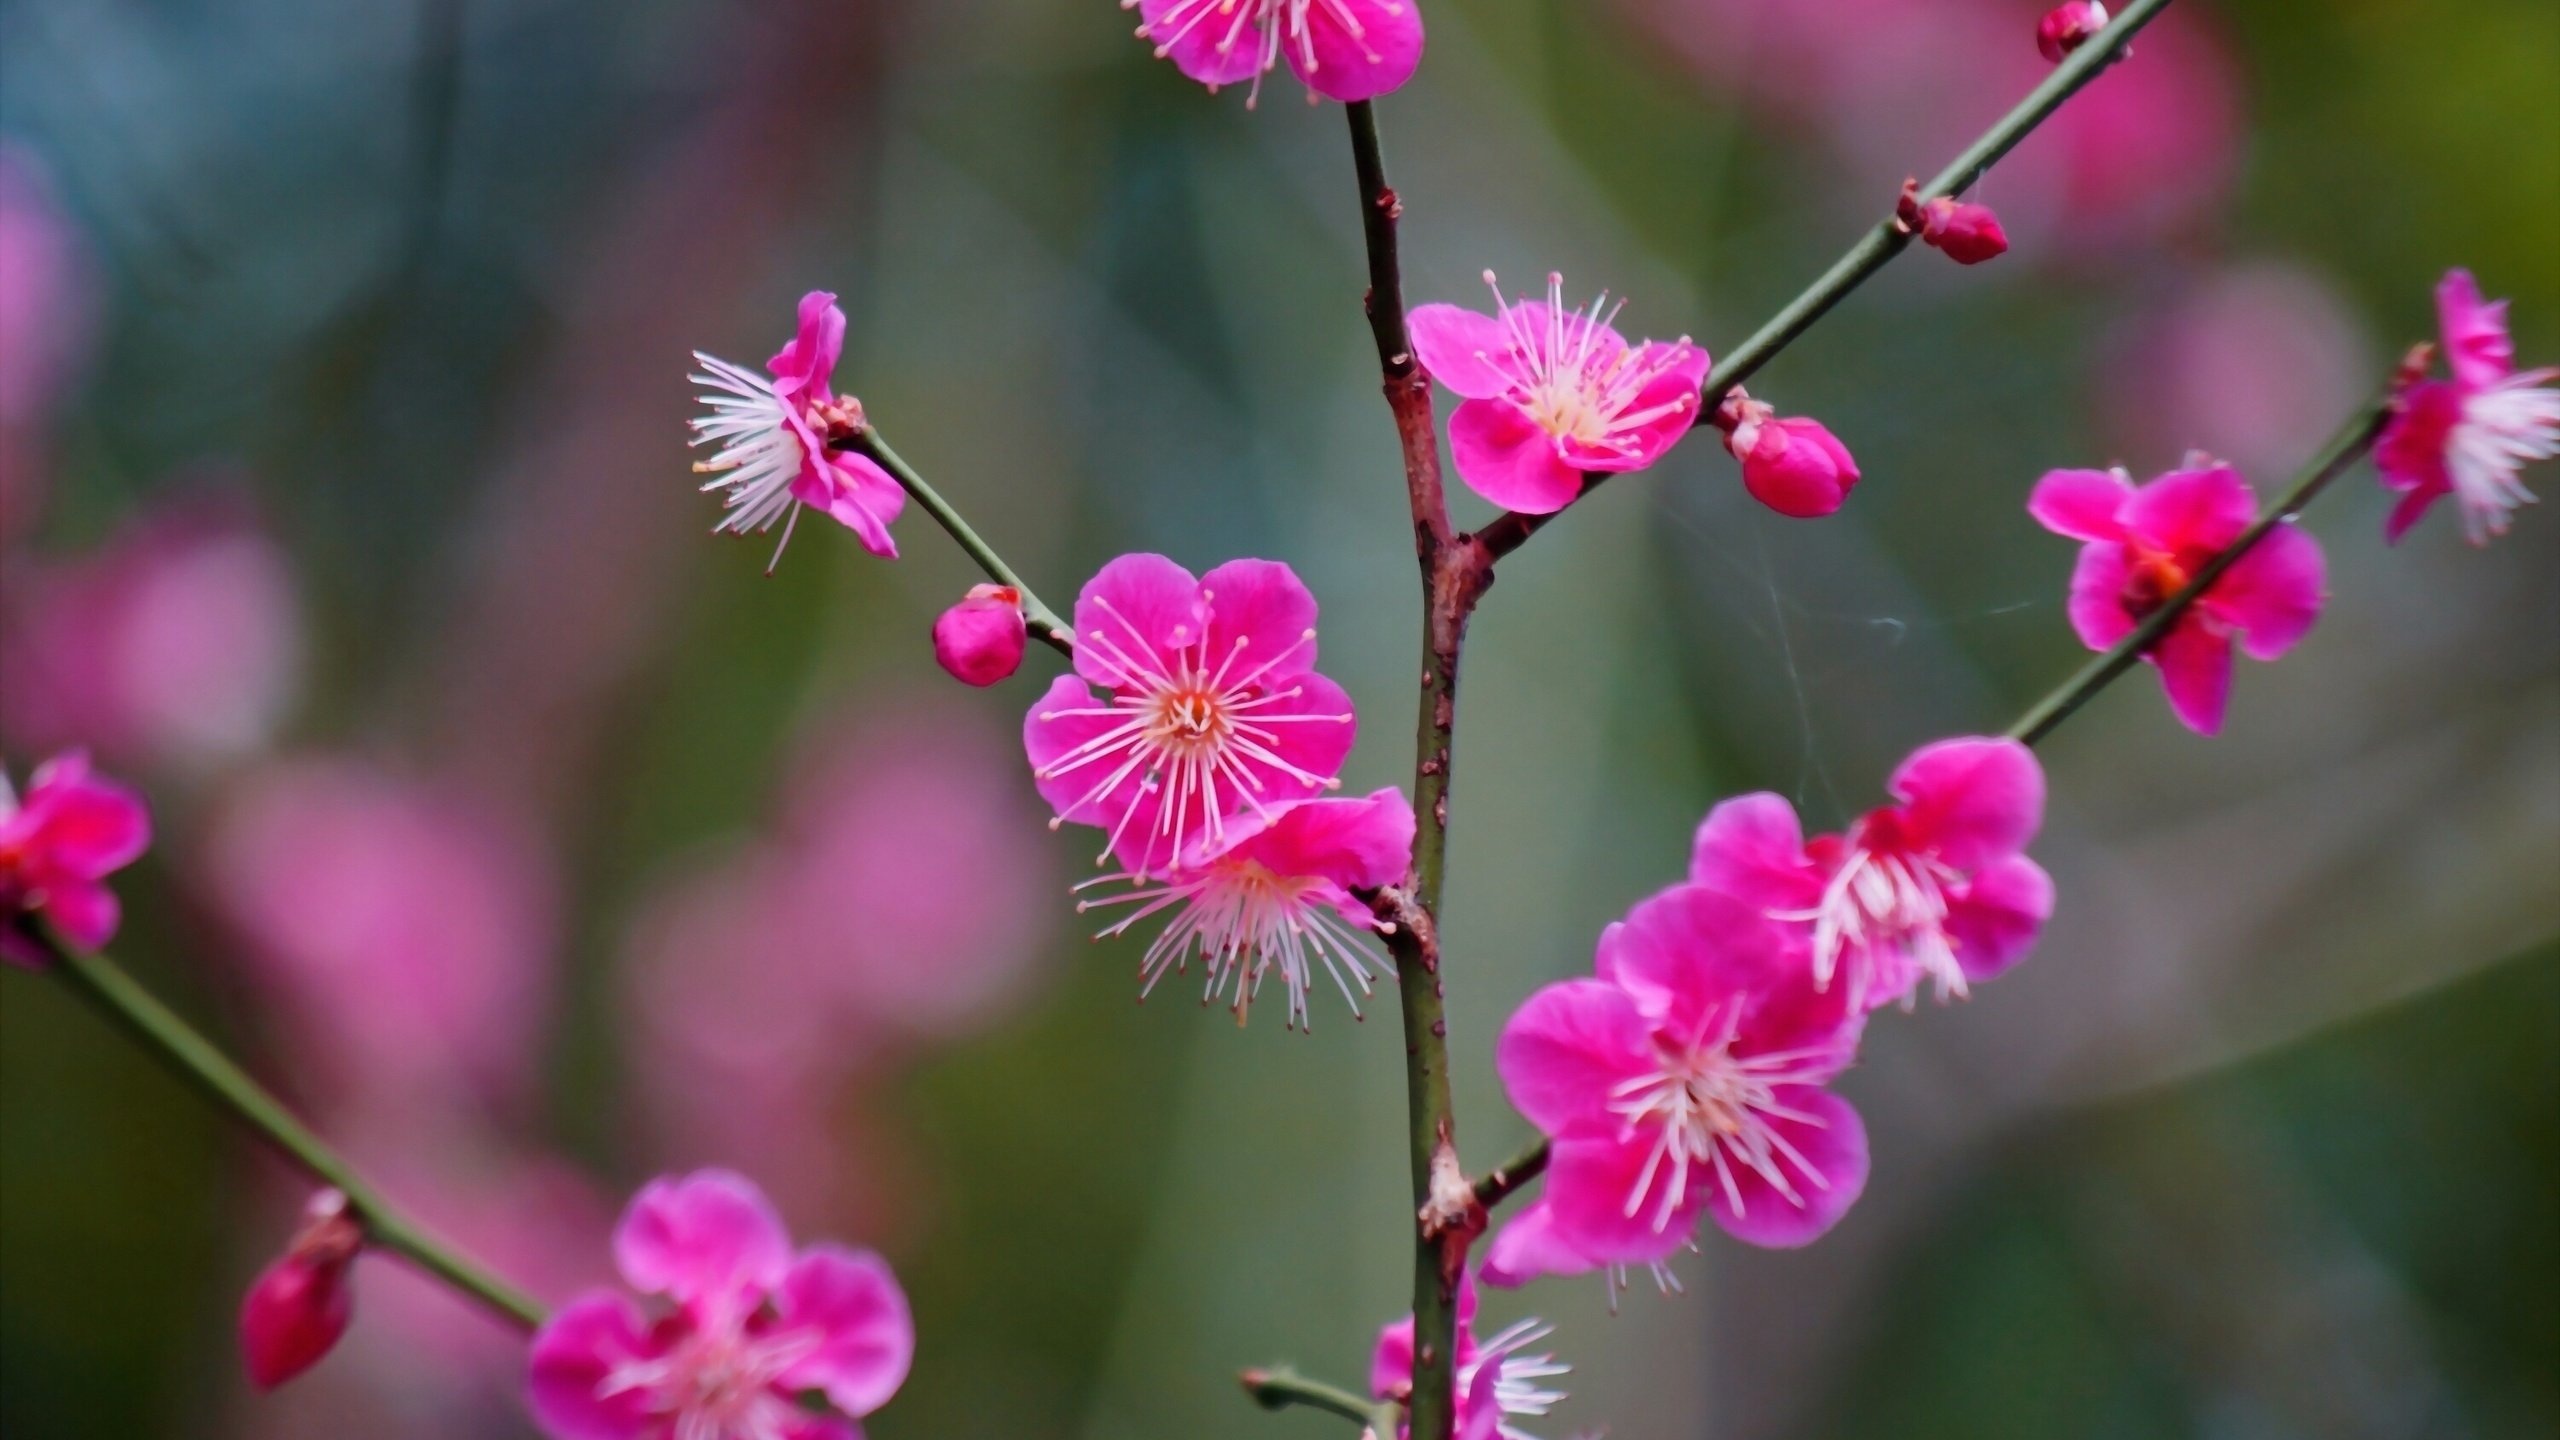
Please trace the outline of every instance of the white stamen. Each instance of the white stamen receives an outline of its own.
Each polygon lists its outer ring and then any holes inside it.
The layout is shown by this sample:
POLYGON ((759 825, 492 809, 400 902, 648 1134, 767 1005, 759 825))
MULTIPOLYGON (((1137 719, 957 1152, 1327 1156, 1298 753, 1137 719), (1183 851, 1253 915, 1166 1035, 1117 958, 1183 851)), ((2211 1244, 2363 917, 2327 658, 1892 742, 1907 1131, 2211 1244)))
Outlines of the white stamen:
POLYGON ((1736 1216, 1747 1213, 1735 1166, 1755 1174, 1792 1205, 1806 1204, 1799 1181, 1827 1191, 1828 1181, 1776 1128, 1779 1119, 1821 1127, 1819 1117, 1788 1107, 1777 1093, 1784 1087, 1818 1084, 1838 1068, 1838 1057, 1829 1046, 1751 1055, 1731 1053, 1743 1009, 1738 1001, 1706 1017, 1699 1040, 1666 1058, 1661 1070, 1619 1082, 1610 1092, 1608 1107, 1625 1121, 1631 1136, 1650 1130, 1658 1132, 1625 1204, 1624 1214, 1635 1219, 1655 1194, 1653 1229, 1664 1232, 1687 1200, 1693 1169, 1708 1171, 1736 1216))
POLYGON ((1669 399, 1640 407, 1637 402, 1649 387, 1687 362, 1692 343, 1686 338, 1652 353, 1625 343, 1612 328, 1624 299, 1612 305, 1605 290, 1586 308, 1567 311, 1562 304, 1560 273, 1549 273, 1544 326, 1534 326, 1524 312, 1527 302, 1507 303, 1491 270, 1483 278, 1494 293, 1495 308, 1509 343, 1500 354, 1480 352, 1476 357, 1502 376, 1508 388, 1504 397, 1523 411, 1561 447, 1567 443, 1627 456, 1644 447, 1646 428, 1668 416, 1696 410, 1700 397, 1686 386, 1669 399))
POLYGON ((2537 500, 2518 478, 2523 464, 2560 455, 2560 392, 2542 384, 2560 374, 2560 370, 2546 369, 2516 374, 2464 398, 2461 417, 2447 439, 2446 468, 2462 512, 2466 536, 2475 546, 2507 531, 2512 510, 2537 500))

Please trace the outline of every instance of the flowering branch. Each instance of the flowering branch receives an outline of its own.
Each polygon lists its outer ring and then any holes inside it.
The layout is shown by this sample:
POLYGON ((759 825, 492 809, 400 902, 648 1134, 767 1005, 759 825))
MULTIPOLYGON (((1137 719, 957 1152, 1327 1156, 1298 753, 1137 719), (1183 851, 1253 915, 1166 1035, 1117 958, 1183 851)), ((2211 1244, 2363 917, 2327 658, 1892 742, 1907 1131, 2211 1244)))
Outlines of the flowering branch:
POLYGON ((1395 227, 1402 208, 1386 177, 1373 108, 1366 100, 1346 106, 1360 196, 1370 284, 1365 304, 1381 362, 1384 390, 1399 433, 1417 554, 1424 583, 1425 633, 1421 665, 1414 802, 1416 825, 1411 871, 1404 885, 1383 898, 1397 969, 1406 1052, 1412 1192, 1417 1214, 1414 1287, 1415 1347, 1410 1427, 1417 1440, 1441 1440, 1453 1427, 1455 1300, 1471 1227, 1444 1223, 1435 1175, 1458 1176, 1436 923, 1445 868, 1448 803, 1458 668, 1467 620, 1491 577, 1490 556, 1473 538, 1452 535, 1442 481, 1430 378, 1417 364, 1406 326, 1395 227))
POLYGON ((1275 1370, 1248 1369, 1238 1377, 1247 1394, 1263 1408, 1276 1410, 1295 1405, 1325 1411, 1363 1424, 1366 1433, 1381 1438, 1395 1435, 1399 1411, 1394 1402, 1372 1402, 1329 1384, 1302 1377, 1284 1366, 1275 1370))
MULTIPOLYGON (((1956 195, 1970 186, 2071 97, 2122 55, 2132 36, 2165 9, 2170 0, 2135 0, 2104 30, 2069 54, 2038 86, 1923 187, 1906 191, 1897 204, 1897 214, 1878 222, 1816 280, 1712 368, 1702 388, 1701 414, 1716 414, 1723 400, 1843 299, 1908 247, 1916 233, 1898 217, 1901 206, 1956 195)), ((1493 560, 1511 553, 1569 506, 1546 514, 1506 512, 1475 536, 1493 560)), ((1580 495, 1586 496, 1607 477, 1603 473, 1586 474, 1580 495)))
POLYGON ((875 462, 927 511, 992 580, 1017 592, 1028 632, 1064 654, 1073 654, 1072 626, 1050 609, 1012 568, 938 492, 881 438, 877 429, 866 424, 842 433, 831 433, 827 440, 830 449, 855 451, 875 462))
POLYGON ((163 1004, 103 953, 83 953, 66 946, 42 924, 28 917, 18 922, 19 931, 45 954, 48 969, 207 1098, 241 1119, 296 1165, 342 1193, 368 1244, 401 1256, 521 1329, 532 1330, 544 1322, 545 1312, 536 1302, 401 1214, 340 1155, 198 1031, 163 1004))
MULTIPOLYGON (((2038 743, 2150 650, 2205 593, 2268 535, 2297 516, 2309 502, 2371 449, 2398 407, 2389 393, 2359 409, 2275 502, 2270 509, 2196 571, 2116 645, 2097 656, 2039 700, 2002 733, 2028 746, 2038 743)), ((1471 1194, 1478 1205, 1490 1210, 1544 1171, 1550 1156, 1550 1142, 1543 1135, 1475 1182, 1471 1194)))

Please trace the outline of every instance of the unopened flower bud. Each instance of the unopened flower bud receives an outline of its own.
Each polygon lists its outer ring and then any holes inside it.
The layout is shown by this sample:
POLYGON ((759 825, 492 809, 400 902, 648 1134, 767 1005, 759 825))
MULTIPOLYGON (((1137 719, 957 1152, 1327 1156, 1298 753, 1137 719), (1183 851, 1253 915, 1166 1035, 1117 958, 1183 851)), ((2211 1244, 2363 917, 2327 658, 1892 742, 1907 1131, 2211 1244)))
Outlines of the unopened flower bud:
POLYGON ((2043 16, 2037 28, 2037 48, 2046 60, 2058 64, 2081 45, 2104 29, 2109 20, 2108 11, 2096 0, 2067 0, 2043 16))
POLYGON ((286 1252, 259 1275, 246 1294, 240 1316, 241 1343, 250 1381, 260 1391, 271 1390, 307 1371, 332 1349, 348 1327, 353 1302, 347 1278, 364 1242, 361 1226, 350 1213, 346 1196, 335 1189, 319 1192, 306 1211, 305 1224, 286 1252))
POLYGON ((1851 453, 1818 421, 1802 417, 1777 418, 1764 403, 1746 400, 1729 412, 1735 419, 1727 438, 1727 448, 1741 465, 1745 487, 1755 498, 1777 512, 1796 518, 1816 518, 1835 513, 1861 477, 1851 453))
POLYGON ((948 674, 968 685, 985 687, 1011 676, 1019 667, 1025 648, 1027 629, 1019 591, 1010 586, 982 585, 971 587, 964 599, 938 617, 932 629, 936 660, 948 674))
POLYGON ((1996 214, 1986 205, 1960 202, 1944 195, 1921 202, 1916 180, 1906 180, 1897 209, 1897 224, 1905 234, 1914 234, 1961 264, 1976 264, 2004 253, 2009 245, 1996 214))

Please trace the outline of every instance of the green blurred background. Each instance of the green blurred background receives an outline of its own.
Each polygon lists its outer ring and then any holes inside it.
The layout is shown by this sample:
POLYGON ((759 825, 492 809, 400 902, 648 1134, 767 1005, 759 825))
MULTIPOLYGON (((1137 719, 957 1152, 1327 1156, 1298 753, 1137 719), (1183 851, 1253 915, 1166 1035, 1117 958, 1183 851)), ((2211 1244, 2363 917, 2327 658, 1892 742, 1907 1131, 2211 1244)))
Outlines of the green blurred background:
MULTIPOLYGON (((920 515, 889 566, 813 522, 769 580, 763 544, 710 541, 682 450, 687 349, 760 360, 807 287, 840 291, 852 332, 838 381, 1055 604, 1121 550, 1288 559, 1326 607, 1325 666, 1364 706, 1351 788, 1403 782, 1416 600, 1392 438, 1361 319, 1358 221, 1339 114, 1275 83, 1252 113, 1155 63, 1106 0, 145 4, 0 4, 0 133, 69 236, 55 298, 78 314, 48 402, 15 415, 9 569, 71 563, 210 468, 290 557, 303 656, 278 724, 210 759, 124 765, 151 787, 163 841, 128 885, 127 961, 270 1073, 308 1077, 220 909, 226 806, 283 757, 352 754, 478 804, 548 878, 534 1075, 467 1119, 371 1116, 364 1154, 537 1154, 584 1196, 544 1260, 570 1284, 604 1269, 599 1212, 657 1168, 733 1159, 779 1100, 726 1094, 633 1017, 630 974, 692 870, 792 840, 812 747, 861 773, 909 766, 900 744, 836 740, 882 718, 976 737, 1003 785, 1004 874, 951 874, 942 911, 1035 895, 1031 922, 915 943, 921 982, 997 964, 999 995, 962 1016, 810 1038, 827 1180, 786 1205, 796 1230, 881 1246, 911 1288, 922 1338, 914 1376, 873 1436, 1324 1436, 1340 1422, 1250 1409, 1232 1373, 1283 1359, 1355 1385, 1407 1282, 1401 1067, 1387 998, 1363 1026, 1319 1002, 1312 1036, 1129 997, 1133 943, 1089 944, 1062 891, 1085 841, 1041 832, 1007 736, 1046 670, 962 696, 933 669, 924 627, 974 576, 920 515), (711 1090, 689 1129, 644 1095, 711 1090)), ((2281 666, 2244 665, 2224 737, 2179 730, 2147 674, 2129 677, 2046 745, 2059 915, 2029 964, 1962 1007, 1880 1017, 1846 1090, 1876 1138, 1866 1199, 1810 1251, 1748 1254, 1709 1231, 1677 1297, 1551 1280, 1486 1308, 1549 1318, 1573 1395, 1543 1436, 2551 1436, 2560 1423, 2560 530, 2541 512, 2481 552, 2444 515, 2387 551, 2383 493, 2360 471, 2306 518, 2330 552, 2332 608, 2281 666)), ((2186 0, 2093 95, 2142 84, 2106 123, 2039 135, 1985 182, 2019 248, 1971 272, 1917 253, 1865 288, 1754 383, 1785 412, 1818 414, 1860 454, 1866 483, 1836 520, 1790 523, 1751 504, 1712 442, 1605 490, 1504 565, 1471 640, 1445 925, 1461 1142, 1486 1164, 1525 1137, 1491 1074, 1491 1036, 1531 988, 1584 967, 1597 927, 1682 871, 1690 828, 1717 797, 1767 787, 1836 824, 1920 741, 1999 727, 2081 658, 2059 604, 2072 553, 2020 508, 2042 469, 2227 452, 2270 489, 2433 323, 2429 287, 2453 263, 2510 297, 2523 362, 2560 361, 2560 12, 2541 0, 2186 0)), ((1630 294, 1624 328, 1731 346, 2034 79, 2029 0, 1423 0, 1432 44, 1417 82, 1380 104, 1415 299, 1482 300, 1479 270, 1630 294)), ((298 1195, 232 1131, 39 977, 0 975, 0 1433, 55 1436, 520 1435, 503 1340, 441 1296, 372 1305, 399 1277, 366 1273, 356 1343, 282 1398, 244 1395, 229 1333, 240 1284, 284 1239, 298 1195)), ((698 923, 685 950, 749 975, 766 957, 747 936, 698 923)))

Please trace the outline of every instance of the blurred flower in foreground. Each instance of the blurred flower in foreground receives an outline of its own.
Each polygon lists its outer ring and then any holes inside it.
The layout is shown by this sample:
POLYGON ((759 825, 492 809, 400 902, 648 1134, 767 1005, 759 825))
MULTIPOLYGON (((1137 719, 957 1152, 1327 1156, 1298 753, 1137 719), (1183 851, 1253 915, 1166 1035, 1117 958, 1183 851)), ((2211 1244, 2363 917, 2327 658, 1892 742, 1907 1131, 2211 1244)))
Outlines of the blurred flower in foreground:
POLYGON ((1123 9, 1137 9, 1143 21, 1136 34, 1154 43, 1157 58, 1170 58, 1183 74, 1215 91, 1224 85, 1250 81, 1248 109, 1257 102, 1262 77, 1284 60, 1312 93, 1345 102, 1371 99, 1400 87, 1416 70, 1425 40, 1416 0, 1121 0, 1123 9))
POLYGON ((1773 919, 1803 927, 1818 989, 1845 978, 1850 1006, 1864 1011, 1911 1001, 1922 978, 1934 982, 1939 1000, 1967 994, 1968 984, 1996 976, 2023 956, 2052 912, 2053 886, 2047 874, 2022 852, 2040 827, 2045 799, 2045 778, 2031 750, 2006 738, 1957 738, 1924 745, 1895 770, 1887 789, 1897 803, 1869 811, 1843 834, 1804 839, 1793 807, 1779 795, 1760 792, 1719 803, 1700 826, 1695 843, 1691 880, 1748 902, 1773 919))
POLYGON ((251 1384, 268 1391, 298 1376, 324 1357, 345 1333, 352 1314, 352 1295, 346 1279, 363 1244, 362 1228, 348 1211, 347 1196, 333 1188, 317 1194, 306 1209, 304 1223, 285 1254, 262 1271, 245 1294, 238 1328, 251 1384))
POLYGON ((220 805, 209 846, 213 898, 240 936, 243 960, 289 1026, 293 1052, 312 1066, 315 1089, 345 1102, 461 1091, 511 1098, 531 1080, 548 1003, 554 903, 547 861, 521 838, 451 794, 355 760, 313 760, 276 765, 244 780, 220 805))
POLYGON ((1116 852, 1132 873, 1151 874, 1178 861, 1196 840, 1215 845, 1242 811, 1339 787, 1338 773, 1354 742, 1357 720, 1348 694, 1316 670, 1318 604, 1289 565, 1265 560, 1233 560, 1199 578, 1160 554, 1123 555, 1105 565, 1083 589, 1075 606, 1074 674, 1060 675, 1024 719, 1024 740, 1037 787, 1062 822, 1092 825, 1106 830, 1105 856, 1116 852), (1095 697, 1087 683, 1105 687, 1109 698, 1095 697))
POLYGON ((42 917, 70 947, 94 950, 112 938, 122 916, 118 900, 102 879, 138 859, 150 842, 150 822, 140 798, 115 782, 93 777, 86 753, 73 750, 36 767, 23 799, 11 787, 5 768, 0 768, 0 957, 31 966, 43 964, 46 953, 18 933, 17 918, 28 913, 42 917))
POLYGON ((962 600, 938 617, 931 631, 937 663, 949 674, 967 684, 979 687, 994 685, 1017 671, 1026 646, 1027 630, 1019 591, 1010 586, 973 585, 962 600))
MULTIPOLYGON (((2317 273, 2283 261, 2253 261, 2182 275, 2168 294, 2140 296, 2138 311, 2105 348, 2101 402, 2117 452, 2139 460, 2156 435, 2172 435, 2212 454, 2230 457, 2240 470, 2280 471, 2302 462, 2308 445, 2369 392, 2372 351, 2349 302, 2317 273)), ((2162 462, 2178 458, 2174 452, 2150 456, 2162 462)))
POLYGON ((302 624, 288 560, 242 502, 226 494, 195 494, 145 510, 93 554, 73 560, 20 562, 0 591, 8 605, 0 624, 0 722, 19 743, 50 746, 82 741, 110 754, 192 766, 240 756, 265 745, 292 698, 301 666, 302 624))
MULTIPOLYGON (((1571 1366, 1556 1362, 1549 1353, 1523 1353, 1552 1333, 1552 1327, 1534 1319, 1524 1319, 1480 1341, 1474 1331, 1479 1296, 1473 1275, 1463 1278, 1457 1301, 1455 1397, 1459 1413, 1456 1440, 1537 1440, 1510 1422, 1515 1417, 1542 1417, 1568 1396, 1545 1383, 1570 1373, 1571 1366)), ((1381 1399, 1403 1398, 1411 1394, 1414 1365, 1414 1321, 1410 1314, 1382 1328, 1373 1351, 1370 1392, 1381 1399)))
POLYGON ((782 1225, 753 1183, 731 1172, 707 1171, 651 1182, 635 1196, 615 1233, 612 1251, 624 1282, 643 1295, 665 1297, 671 1308, 651 1318, 620 1293, 593 1291, 558 1311, 533 1337, 529 1388, 535 1414, 548 1434, 564 1440, 858 1440, 858 1419, 883 1406, 904 1383, 916 1340, 907 1300, 886 1263, 871 1252, 820 1244, 794 1254, 782 1225))
POLYGON ((1513 1103, 1554 1141, 1541 1217, 1562 1251, 1597 1264, 1650 1263, 1682 1249, 1701 1210, 1746 1243, 1779 1248, 1809 1244, 1845 1213, 1864 1187, 1868 1163, 1865 1131, 1854 1109, 1824 1088, 1854 1060, 1864 1018, 1841 987, 1821 990, 1797 945, 1755 907, 1702 886, 1682 884, 1642 902, 1599 938, 1594 977, 1552 984, 1533 994, 1507 1022, 1497 1046, 1497 1067, 1513 1103))
POLYGON ((2451 378, 2422 381, 2406 390, 2376 449, 2376 463, 2385 485, 2403 494, 2387 523, 2386 536, 2396 542, 2441 496, 2454 495, 2461 509, 2466 537, 2476 546, 2508 530, 2512 510, 2535 500, 2517 476, 2524 463, 2560 455, 2560 391, 2545 384, 2560 375, 2560 367, 2516 373, 2503 301, 2485 304, 2470 272, 2456 268, 2439 283, 2437 295, 2444 354, 2451 378))
POLYGON ((811 291, 800 300, 796 336, 767 363, 772 378, 697 351, 693 355, 703 369, 689 378, 710 392, 697 398, 711 413, 690 422, 696 445, 717 444, 713 457, 694 466, 695 473, 711 476, 702 489, 725 489, 724 514, 713 533, 765 532, 778 521, 787 522, 772 561, 777 564, 802 505, 815 507, 846 526, 872 554, 895 559, 897 550, 889 529, 904 508, 905 492, 895 479, 867 456, 828 448, 830 434, 862 428, 860 402, 832 393, 832 372, 841 355, 846 321, 831 292, 811 291))
POLYGON ((1604 292, 1585 309, 1563 308, 1560 274, 1549 273, 1545 301, 1504 301, 1492 271, 1482 277, 1495 296, 1491 315, 1447 304, 1418 305, 1407 318, 1415 354, 1434 379, 1463 398, 1448 420, 1450 454, 1459 474, 1475 492, 1497 505, 1534 515, 1559 511, 1581 493, 1584 472, 1638 472, 1658 460, 1696 421, 1710 356, 1688 339, 1630 345, 1612 326, 1617 312, 1604 292))
POLYGON ((1388 787, 1363 798, 1290 801, 1233 818, 1223 840, 1199 844, 1157 884, 1136 873, 1109 876, 1086 885, 1130 882, 1128 892, 1079 903, 1078 910, 1129 904, 1140 907, 1096 936, 1115 936, 1168 908, 1175 913, 1140 961, 1142 999, 1169 970, 1183 969, 1196 949, 1206 970, 1203 1005, 1232 987, 1231 1008, 1241 1026, 1267 972, 1280 968, 1288 997, 1287 1027, 1310 1029, 1307 998, 1315 963, 1323 964, 1358 1019, 1361 1007, 1350 986, 1370 994, 1373 970, 1389 969, 1372 935, 1387 928, 1353 891, 1400 883, 1410 866, 1416 819, 1402 791, 1388 787))
MULTIPOLYGON (((2030 496, 2029 513, 2052 532, 2085 542, 2071 581, 2068 609, 2073 627, 2090 650, 2104 651, 2125 638, 2256 520, 2258 504, 2246 481, 2233 468, 2194 454, 2183 468, 2137 487, 2123 471, 2059 470, 2044 475, 2030 496)), ((2173 711, 2192 731, 2209 736, 2220 731, 2228 696, 2234 638, 2253 659, 2273 662, 2310 631, 2325 601, 2325 561, 2317 542, 2290 523, 2278 525, 2216 580, 2141 657, 2159 668, 2173 711)))
POLYGON ((45 429, 51 411, 85 351, 94 319, 92 288, 77 237, 60 210, 44 169, 30 151, 0 140, 0 545, 6 545, 29 530, 41 501, 44 480, 45 429))

